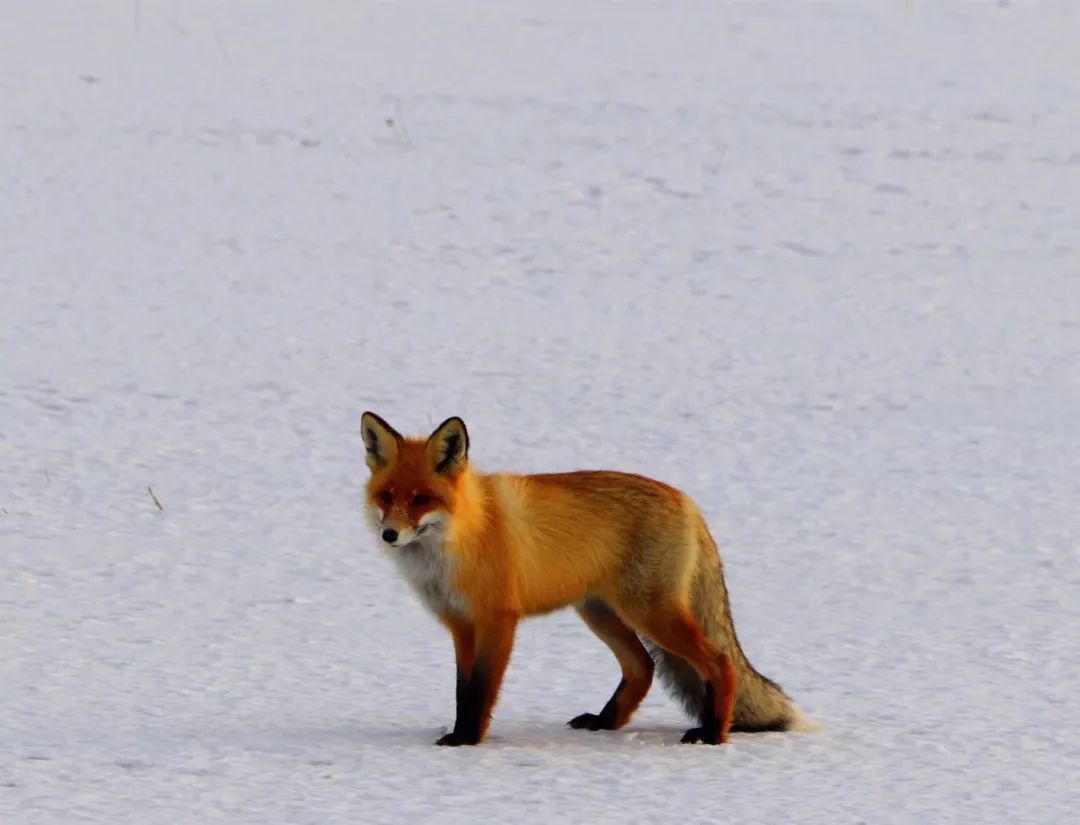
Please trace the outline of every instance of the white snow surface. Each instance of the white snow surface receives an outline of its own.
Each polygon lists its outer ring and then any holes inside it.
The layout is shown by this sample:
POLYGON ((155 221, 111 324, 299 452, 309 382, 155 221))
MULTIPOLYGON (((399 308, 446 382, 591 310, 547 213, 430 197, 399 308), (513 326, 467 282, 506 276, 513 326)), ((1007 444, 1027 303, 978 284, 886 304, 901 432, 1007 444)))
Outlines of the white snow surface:
POLYGON ((1080 563, 1080 9, 1073 2, 344 2, 7 2, 0 48, 0 823, 717 822, 1065 822, 1080 810, 1080 563), (477 466, 530 472, 601 466, 645 473, 682 487, 699 502, 723 548, 737 629, 750 659, 825 727, 817 734, 735 735, 728 747, 679 746, 688 721, 658 684, 626 730, 596 734, 566 729, 567 718, 602 707, 619 678, 615 660, 569 611, 523 624, 488 742, 478 748, 433 748, 454 714, 451 642, 403 583, 364 525, 360 412, 369 408, 418 435, 454 413, 468 422, 477 466))

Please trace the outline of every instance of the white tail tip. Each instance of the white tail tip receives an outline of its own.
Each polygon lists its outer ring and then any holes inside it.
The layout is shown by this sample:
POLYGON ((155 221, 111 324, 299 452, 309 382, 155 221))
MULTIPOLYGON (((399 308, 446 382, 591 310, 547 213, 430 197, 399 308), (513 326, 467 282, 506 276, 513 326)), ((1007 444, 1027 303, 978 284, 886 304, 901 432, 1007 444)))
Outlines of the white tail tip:
POLYGON ((793 716, 788 730, 802 732, 814 732, 822 730, 823 726, 818 722, 807 717, 797 708, 793 708, 793 716))

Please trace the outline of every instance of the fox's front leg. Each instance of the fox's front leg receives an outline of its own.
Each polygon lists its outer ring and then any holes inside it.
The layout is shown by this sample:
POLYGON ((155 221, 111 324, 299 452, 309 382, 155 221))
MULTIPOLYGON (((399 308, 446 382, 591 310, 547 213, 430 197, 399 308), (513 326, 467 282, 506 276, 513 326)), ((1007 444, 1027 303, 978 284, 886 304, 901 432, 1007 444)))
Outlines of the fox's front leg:
POLYGON ((454 637, 458 665, 457 682, 457 713, 453 731, 440 738, 435 744, 453 746, 478 744, 486 732, 511 653, 518 617, 506 614, 498 614, 480 619, 473 623, 452 624, 444 620, 454 637))
MULTIPOLYGON (((440 620, 450 632, 454 643, 456 667, 456 699, 455 732, 463 719, 468 685, 475 658, 475 627, 469 620, 453 615, 441 615, 440 620)), ((445 744, 441 738, 437 744, 445 744)))

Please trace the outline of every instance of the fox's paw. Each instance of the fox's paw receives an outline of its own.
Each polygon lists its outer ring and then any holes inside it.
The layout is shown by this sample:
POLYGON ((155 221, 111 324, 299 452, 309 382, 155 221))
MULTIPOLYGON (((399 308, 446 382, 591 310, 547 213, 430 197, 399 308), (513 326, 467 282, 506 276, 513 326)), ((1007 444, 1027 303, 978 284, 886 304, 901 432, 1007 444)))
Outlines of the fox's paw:
POLYGON ((698 743, 711 745, 722 744, 726 741, 726 737, 720 736, 718 729, 712 726, 707 727, 703 726, 688 729, 681 739, 681 743, 686 744, 696 744, 698 743))
POLYGON ((474 745, 478 743, 465 736, 456 732, 452 731, 439 738, 434 744, 438 746, 447 746, 454 747, 466 745, 474 745))
POLYGON ((569 727, 576 729, 582 729, 591 731, 608 730, 613 730, 614 726, 611 719, 606 718, 604 714, 583 713, 572 719, 567 723, 569 727))

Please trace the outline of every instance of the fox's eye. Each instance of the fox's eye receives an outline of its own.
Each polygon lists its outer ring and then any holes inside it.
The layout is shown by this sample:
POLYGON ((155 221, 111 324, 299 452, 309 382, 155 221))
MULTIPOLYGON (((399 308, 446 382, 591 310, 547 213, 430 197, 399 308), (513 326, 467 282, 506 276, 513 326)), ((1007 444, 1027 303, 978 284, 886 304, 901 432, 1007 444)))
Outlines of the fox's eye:
POLYGON ((393 495, 388 491, 382 491, 377 497, 379 502, 385 506, 389 506, 393 500, 393 495))
POLYGON ((412 498, 411 505, 415 507, 421 507, 431 503, 431 496, 426 494, 417 494, 412 498))

